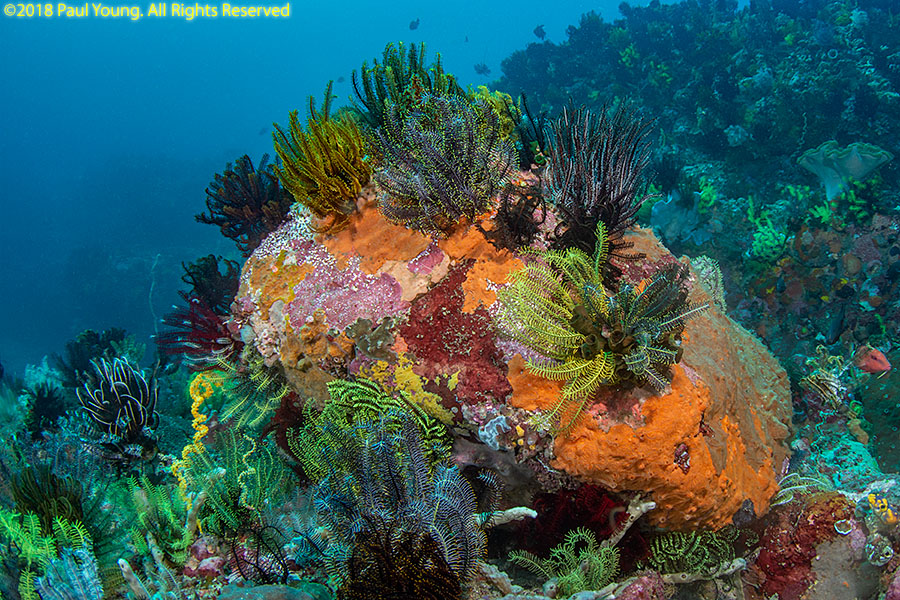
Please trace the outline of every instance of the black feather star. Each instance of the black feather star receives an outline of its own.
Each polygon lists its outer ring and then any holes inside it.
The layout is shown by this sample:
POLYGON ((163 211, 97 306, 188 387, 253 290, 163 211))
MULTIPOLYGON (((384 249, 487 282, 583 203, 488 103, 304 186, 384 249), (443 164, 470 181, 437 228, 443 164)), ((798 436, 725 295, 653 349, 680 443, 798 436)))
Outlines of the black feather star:
POLYGON ((457 97, 426 96, 417 110, 405 116, 395 105, 388 113, 384 125, 378 132, 380 149, 384 157, 384 167, 376 173, 376 180, 385 192, 381 202, 381 210, 389 220, 426 233, 444 234, 462 218, 472 219, 488 209, 496 194, 506 185, 508 176, 516 162, 515 149, 510 142, 502 137, 498 116, 489 105, 480 101, 471 102, 457 97))
POLYGON ((94 363, 95 373, 77 392, 79 402, 93 425, 108 438, 113 446, 120 449, 136 445, 146 448, 154 445, 149 435, 160 422, 156 409, 158 392, 155 374, 147 379, 140 370, 135 368, 124 358, 117 358, 110 362, 103 358, 94 363))
MULTIPOLYGON (((597 224, 603 222, 608 239, 610 257, 626 260, 640 259, 642 255, 625 252, 632 245, 623 239, 624 232, 634 224, 639 207, 648 198, 641 175, 651 159, 646 141, 652 122, 639 120, 629 108, 621 107, 613 112, 605 107, 596 114, 584 108, 566 110, 552 125, 548 174, 551 200, 559 215, 559 221, 553 234, 553 248, 579 248, 589 255, 593 253, 597 224)), ((608 260, 603 274, 605 285, 614 290, 621 271, 608 260)))
POLYGON ((324 557, 326 569, 337 583, 339 600, 374 600, 383 598, 441 600, 460 600, 464 586, 473 576, 477 560, 484 554, 486 539, 472 486, 460 475, 457 467, 444 464, 430 465, 417 425, 404 414, 392 411, 375 418, 356 421, 352 427, 334 420, 322 422, 322 442, 315 446, 321 456, 315 458, 329 470, 314 488, 313 495, 321 526, 313 533, 303 536, 309 549, 324 557))

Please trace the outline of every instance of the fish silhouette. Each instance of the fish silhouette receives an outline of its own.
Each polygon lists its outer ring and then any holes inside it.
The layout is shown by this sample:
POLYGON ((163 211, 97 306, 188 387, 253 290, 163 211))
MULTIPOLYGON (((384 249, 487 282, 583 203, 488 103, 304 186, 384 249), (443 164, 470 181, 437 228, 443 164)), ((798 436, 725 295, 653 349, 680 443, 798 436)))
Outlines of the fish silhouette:
POLYGON ((420 23, 420 19, 416 17, 416 19, 410 22, 409 25, 409 29, 411 30, 415 30, 418 28, 420 23))
POLYGON ((486 64, 482 62, 474 65, 474 69, 477 74, 484 76, 490 75, 491 72, 489 68, 486 64))
POLYGON ((538 37, 538 38, 542 40, 546 37, 546 33, 543 25, 538 25, 533 31, 534 35, 538 37))

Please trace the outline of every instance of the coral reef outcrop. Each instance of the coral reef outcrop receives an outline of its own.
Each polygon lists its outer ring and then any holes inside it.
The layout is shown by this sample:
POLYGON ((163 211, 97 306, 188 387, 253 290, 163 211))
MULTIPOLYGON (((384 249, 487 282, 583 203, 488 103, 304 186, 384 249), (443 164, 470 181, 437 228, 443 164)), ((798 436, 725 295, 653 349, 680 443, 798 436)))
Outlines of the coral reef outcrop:
MULTIPOLYGON (((231 326, 247 344, 252 342, 270 364, 280 363, 294 383, 361 373, 410 394, 411 398, 462 435, 485 438, 487 452, 513 450, 517 460, 539 473, 533 493, 553 479, 555 470, 618 492, 647 492, 660 507, 648 516, 654 524, 670 529, 721 528, 749 501, 757 514, 766 511, 784 460, 791 412, 787 375, 761 342, 722 312, 692 272, 692 302, 712 304, 685 327, 682 360, 672 367, 672 385, 659 395, 647 387, 628 389, 612 386, 602 389, 587 407, 587 416, 573 429, 553 439, 529 420, 535 410, 550 409, 563 382, 549 381, 525 370, 524 347, 502 337, 489 318, 497 310, 495 293, 523 263, 516 254, 493 247, 476 227, 461 223, 446 238, 434 240, 387 222, 371 203, 362 202, 345 230, 330 236, 316 235, 292 220, 275 233, 246 261, 231 326), (381 359, 357 349, 354 336, 380 322, 381 359), (354 326, 360 319, 367 321, 366 327, 354 326)), ((677 260, 646 229, 627 236, 647 258, 637 263, 622 263, 626 279, 637 283, 677 260)))

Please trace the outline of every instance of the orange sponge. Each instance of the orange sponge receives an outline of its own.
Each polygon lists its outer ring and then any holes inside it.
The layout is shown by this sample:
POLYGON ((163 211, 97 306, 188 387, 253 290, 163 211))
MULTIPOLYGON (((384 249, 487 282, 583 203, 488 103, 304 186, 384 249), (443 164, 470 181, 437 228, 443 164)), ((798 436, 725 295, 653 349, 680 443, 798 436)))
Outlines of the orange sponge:
MULTIPOLYGON (((638 491, 649 494, 659 507, 647 515, 652 523, 672 529, 722 528, 748 499, 758 515, 764 512, 777 489, 776 474, 787 454, 786 441, 791 412, 787 374, 760 341, 713 306, 686 325, 683 361, 673 367, 672 389, 662 396, 650 396, 640 390, 606 390, 569 433, 554 440, 554 467, 586 481, 617 491, 638 491)), ((527 410, 550 409, 558 399, 560 385, 529 374, 519 356, 509 362, 509 377, 514 391, 510 404, 527 410)), ((665 258, 668 253, 651 234, 645 231, 631 237, 637 252, 645 252, 650 260, 665 258)), ((701 286, 695 285, 692 300, 703 303, 710 299, 701 286)))

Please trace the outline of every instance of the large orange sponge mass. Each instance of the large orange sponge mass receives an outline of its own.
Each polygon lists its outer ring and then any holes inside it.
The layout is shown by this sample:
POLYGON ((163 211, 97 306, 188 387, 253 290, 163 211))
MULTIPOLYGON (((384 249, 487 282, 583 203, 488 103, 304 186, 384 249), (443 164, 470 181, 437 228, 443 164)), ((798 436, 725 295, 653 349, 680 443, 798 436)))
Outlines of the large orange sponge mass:
MULTIPOLYGON (((601 393, 596 408, 578 422, 568 434, 555 439, 553 467, 587 481, 619 492, 638 491, 649 495, 659 506, 647 516, 654 524, 670 529, 720 528, 730 523, 734 514, 749 500, 757 514, 764 512, 777 489, 776 474, 788 452, 785 445, 791 413, 787 375, 768 350, 757 339, 714 306, 687 323, 682 361, 673 367, 672 388, 663 395, 649 396, 640 390, 608 390, 601 393)), ((522 369, 518 357, 510 362, 509 376, 514 390, 511 404, 529 410, 551 408, 558 397, 546 382, 522 369)), ((645 252, 651 260, 667 254, 652 235, 644 232, 631 237, 638 252, 645 252)), ((708 296, 700 285, 695 285, 692 300, 706 303, 708 296)))

